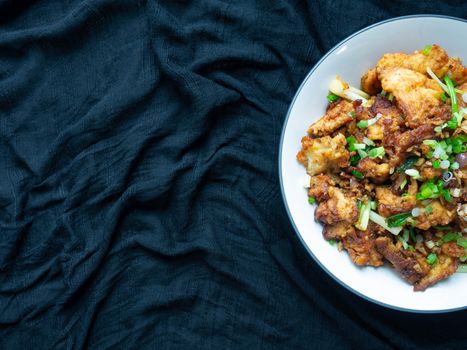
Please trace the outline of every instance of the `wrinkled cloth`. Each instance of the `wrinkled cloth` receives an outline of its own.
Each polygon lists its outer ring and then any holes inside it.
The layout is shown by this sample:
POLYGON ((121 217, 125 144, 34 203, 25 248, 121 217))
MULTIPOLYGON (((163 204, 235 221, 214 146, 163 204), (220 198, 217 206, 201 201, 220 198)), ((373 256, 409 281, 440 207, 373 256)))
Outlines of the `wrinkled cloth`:
POLYGON ((280 132, 291 100, 302 79, 323 54, 347 36, 368 25, 396 16, 418 13, 437 13, 467 18, 467 8, 463 1, 360 1, 236 0, 159 1, 151 0, 0 0, 0 349, 362 349, 467 349, 467 311, 438 315, 407 314, 374 305, 347 291, 322 271, 301 246, 287 216, 280 194, 277 165, 280 132))

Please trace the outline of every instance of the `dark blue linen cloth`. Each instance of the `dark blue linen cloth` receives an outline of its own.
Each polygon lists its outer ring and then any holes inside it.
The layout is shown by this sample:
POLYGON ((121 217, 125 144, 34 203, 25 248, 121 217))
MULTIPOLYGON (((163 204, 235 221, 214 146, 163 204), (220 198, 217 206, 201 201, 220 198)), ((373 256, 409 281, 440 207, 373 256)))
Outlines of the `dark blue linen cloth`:
POLYGON ((437 13, 467 18, 465 1, 336 1, 109 0, 0 0, 0 349, 260 349, 467 349, 467 312, 438 315, 413 315, 385 309, 355 296, 333 281, 312 261, 298 241, 285 212, 279 189, 277 166, 279 137, 289 103, 303 78, 320 57, 343 38, 366 26, 395 16, 419 13, 437 13))

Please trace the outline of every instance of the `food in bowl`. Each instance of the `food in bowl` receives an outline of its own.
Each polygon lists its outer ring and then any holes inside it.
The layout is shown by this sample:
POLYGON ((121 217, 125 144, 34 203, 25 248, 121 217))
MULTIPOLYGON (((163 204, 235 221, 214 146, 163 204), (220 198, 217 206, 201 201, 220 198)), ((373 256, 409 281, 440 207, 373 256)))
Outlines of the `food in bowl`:
POLYGON ((387 53, 361 79, 361 89, 354 88, 337 77, 330 84, 329 102, 325 115, 307 129, 307 136, 303 137, 297 160, 306 167, 309 203, 317 203, 315 218, 324 225, 323 236, 332 243, 337 242, 339 250, 345 249, 356 265, 380 267, 388 261, 402 277, 413 286, 415 291, 422 291, 457 272, 466 272, 467 246, 467 69, 458 58, 451 58, 439 45, 428 45, 422 50, 411 53, 387 53))

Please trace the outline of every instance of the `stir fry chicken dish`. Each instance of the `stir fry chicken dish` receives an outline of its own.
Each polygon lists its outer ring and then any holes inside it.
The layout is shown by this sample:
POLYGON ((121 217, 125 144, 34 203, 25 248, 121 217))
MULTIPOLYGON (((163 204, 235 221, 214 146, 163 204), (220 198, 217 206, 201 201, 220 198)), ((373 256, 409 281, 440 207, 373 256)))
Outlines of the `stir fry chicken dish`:
POLYGON ((388 53, 382 56, 375 66, 362 76, 360 89, 353 87, 337 76, 330 84, 327 109, 324 116, 307 128, 307 135, 303 137, 297 159, 306 168, 308 197, 309 204, 316 204, 315 219, 323 224, 323 237, 340 250, 346 250, 355 265, 378 267, 388 263, 417 291, 422 291, 458 272, 467 272, 467 70, 459 58, 451 57, 439 45, 427 45, 424 49, 411 53, 388 53))

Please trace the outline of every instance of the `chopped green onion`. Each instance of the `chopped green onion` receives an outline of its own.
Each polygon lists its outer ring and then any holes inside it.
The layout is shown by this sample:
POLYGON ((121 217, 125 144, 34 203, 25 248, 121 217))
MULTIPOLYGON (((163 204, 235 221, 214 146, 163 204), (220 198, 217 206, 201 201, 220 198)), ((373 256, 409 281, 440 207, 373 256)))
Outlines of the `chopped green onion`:
POLYGON ((453 118, 451 119, 455 119, 458 125, 460 125, 462 121, 464 112, 464 109, 461 110, 461 111, 454 113, 453 114, 453 118))
POLYGON ((333 246, 335 242, 334 239, 332 239, 328 241, 331 246, 333 246))
POLYGON ((410 211, 402 213, 393 215, 387 218, 387 222, 389 227, 396 227, 403 226, 406 222, 409 217, 411 217, 411 211, 410 211))
POLYGON ((404 172, 404 171, 413 167, 418 160, 418 157, 414 156, 409 158, 397 169, 398 174, 399 173, 404 172))
POLYGON ((402 243, 404 250, 407 250, 409 245, 408 244, 406 240, 405 241, 401 235, 400 235, 397 237, 400 242, 402 243))
POLYGON ((389 173, 391 175, 394 173, 395 169, 394 167, 391 167, 389 173))
POLYGON ((405 169, 405 174, 406 174, 411 177, 415 179, 419 179, 420 178, 420 174, 418 170, 414 169, 407 169, 406 171, 405 169))
MULTIPOLYGON (((440 194, 440 191, 438 187, 434 182, 434 180, 428 180, 421 185, 420 190, 415 197, 419 200, 430 199, 438 198, 440 194)), ((443 186, 442 182, 439 187, 443 186)))
POLYGON ((431 214, 433 212, 433 208, 430 206, 426 206, 424 210, 425 214, 431 214))
POLYGON ((352 170, 351 173, 354 176, 359 179, 363 179, 364 177, 364 176, 361 172, 356 170, 352 170))
POLYGON ((439 231, 448 231, 453 229, 449 226, 434 226, 432 227, 439 231))
POLYGON ((353 147, 354 149, 352 150, 363 150, 367 147, 366 146, 365 144, 356 143, 352 145, 355 147, 353 147))
POLYGON ((437 255, 435 253, 431 253, 427 256, 426 260, 429 265, 431 265, 435 264, 438 260, 437 255))
POLYGON ((453 114, 457 112, 458 112, 458 107, 457 98, 456 94, 454 90, 454 83, 448 75, 447 74, 444 78, 448 91, 449 97, 450 95, 452 112, 453 114))
POLYGON ((402 243, 404 249, 407 250, 409 246, 408 242, 409 238, 409 230, 405 229, 403 232, 403 234, 398 236, 399 241, 402 243))
POLYGON ((414 228, 411 225, 409 228, 409 233, 411 238, 413 242, 417 242, 417 241, 414 228))
MULTIPOLYGON (((457 269, 457 272, 460 273, 467 273, 467 265, 459 265, 457 269)), ((462 260, 462 257, 461 260, 462 261, 464 262, 467 259, 467 255, 466 258, 466 259, 462 260)))
POLYGON ((351 111, 352 112, 348 112, 347 115, 354 119, 356 117, 355 113, 351 111))
POLYGON ((385 95, 386 97, 386 91, 383 89, 380 94, 380 95, 384 97, 385 95))
POLYGON ((339 96, 336 95, 332 93, 329 93, 327 96, 327 100, 330 102, 337 101, 335 100, 339 99, 339 96))
POLYGON ((370 204, 370 206, 372 210, 376 210, 377 206, 376 202, 375 201, 371 201, 370 204))
POLYGON ((441 101, 446 102, 447 98, 446 94, 444 93, 446 92, 444 92, 440 94, 440 97, 441 101))
POLYGON ((354 144, 358 142, 357 141, 356 138, 352 135, 348 137, 347 136, 346 140, 349 150, 349 151, 353 151, 355 150, 354 148, 354 144))
POLYGON ((467 146, 463 143, 466 143, 467 141, 465 140, 467 137, 467 136, 463 135, 459 135, 459 136, 451 138, 452 152, 455 154, 463 153, 466 152, 467 148, 467 146))
POLYGON ((461 134, 456 137, 456 138, 460 140, 461 142, 466 143, 467 141, 467 135, 465 134, 461 134))
POLYGON ((427 56, 429 55, 432 49, 432 45, 426 45, 423 50, 423 54, 427 56))
POLYGON ((309 197, 308 200, 309 204, 314 204, 316 202, 315 198, 311 197, 309 197))
POLYGON ((449 129, 453 129, 453 130, 457 128, 457 124, 458 124, 457 120, 454 116, 452 119, 447 122, 447 126, 449 129))
POLYGON ((450 232, 443 236, 441 240, 445 243, 453 241, 459 239, 460 235, 459 233, 455 232, 450 232))
POLYGON ((452 200, 451 194, 450 193, 447 189, 443 189, 441 192, 445 200, 450 203, 452 200))
POLYGON ((401 182, 400 187, 401 190, 404 189, 404 188, 407 184, 408 180, 407 182, 407 178, 404 177, 403 181, 401 182))
POLYGON ((371 119, 367 120, 368 124, 368 126, 370 126, 376 123, 382 116, 382 114, 381 113, 377 113, 375 117, 371 119))
POLYGON ((465 249, 467 249, 467 239, 460 237, 462 238, 458 238, 457 240, 457 244, 465 249))
POLYGON ((377 158, 377 157, 381 159, 383 158, 385 154, 385 150, 384 147, 376 147, 378 148, 374 148, 369 151, 368 154, 371 159, 373 159, 377 158))
POLYGON ((432 157, 439 159, 445 160, 449 158, 447 152, 449 149, 449 148, 445 140, 444 140, 440 142, 434 147, 432 157))
POLYGON ((451 165, 451 169, 454 170, 458 170, 460 166, 458 162, 453 162, 451 165))
POLYGON ((366 137, 364 137, 363 140, 364 144, 366 144, 368 146, 373 146, 376 144, 373 141, 366 137))
POLYGON ((434 129, 435 132, 438 133, 442 132, 443 127, 441 126, 436 126, 434 129))
POLYGON ((403 227, 389 227, 387 223, 385 218, 373 211, 371 211, 369 215, 370 220, 379 225, 388 231, 395 235, 397 235, 401 232, 402 228, 403 227))
POLYGON ((357 142, 356 138, 352 135, 348 137, 347 136, 346 140, 348 144, 356 143, 357 142))
MULTIPOLYGON (((441 81, 433 72, 430 68, 431 67, 427 67, 427 72, 430 76, 431 78, 435 80, 446 93, 449 93, 447 86, 443 83, 441 81)), ((455 92, 458 93, 462 94, 463 92, 463 91, 458 89, 454 89, 455 92)))
POLYGON ((368 121, 366 120, 362 120, 358 122, 357 125, 360 128, 367 128, 368 126, 368 121))
POLYGON ((359 155, 355 155, 350 157, 350 163, 352 166, 356 166, 361 158, 359 155))
POLYGON ((446 86, 434 73, 429 66, 428 68, 427 66, 427 73, 429 74, 431 78, 435 80, 445 92, 448 92, 448 90, 446 86))
POLYGON ((434 149, 438 144, 439 143, 435 140, 434 140, 428 139, 430 140, 424 140, 423 143, 425 145, 427 145, 434 149))
POLYGON ((349 151, 352 151, 361 150, 365 149, 366 145, 358 143, 354 143, 349 146, 349 151))
POLYGON ((363 158, 367 157, 368 153, 367 155, 367 152, 366 152, 361 149, 357 149, 358 155, 362 158, 363 158))
POLYGON ((439 169, 440 167, 440 162, 441 164, 440 160, 434 160, 432 163, 434 169, 439 169))
POLYGON ((370 215, 371 207, 371 203, 362 204, 362 206, 360 209, 359 216, 357 223, 355 225, 356 228, 362 231, 364 231, 367 229, 370 215))
POLYGON ((360 90, 348 85, 337 77, 332 80, 329 86, 329 91, 333 94, 346 99, 353 101, 357 100, 361 100, 365 104, 370 97, 370 96, 364 92, 360 90))
POLYGON ((387 98, 388 100, 392 102, 394 98, 394 95, 391 93, 390 93, 387 98))
POLYGON ((405 241, 407 242, 409 239, 409 234, 410 234, 408 229, 405 229, 402 236, 405 241))
POLYGON ((448 169, 450 165, 450 164, 449 160, 442 160, 440 163, 440 168, 443 169, 448 169))

